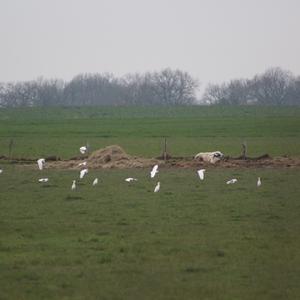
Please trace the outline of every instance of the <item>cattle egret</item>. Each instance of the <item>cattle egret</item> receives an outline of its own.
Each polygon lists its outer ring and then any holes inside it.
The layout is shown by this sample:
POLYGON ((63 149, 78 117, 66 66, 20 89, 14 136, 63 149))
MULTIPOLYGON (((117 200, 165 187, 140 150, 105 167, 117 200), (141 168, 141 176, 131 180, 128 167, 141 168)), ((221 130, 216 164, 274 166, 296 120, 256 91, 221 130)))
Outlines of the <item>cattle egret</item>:
POLYGON ((233 178, 235 179, 232 179, 226 182, 226 184, 233 184, 237 182, 237 179, 233 178))
POLYGON ((45 160, 46 159, 42 158, 37 160, 38 167, 41 171, 43 169, 45 162, 45 160))
POLYGON ((150 173, 151 178, 154 178, 156 174, 157 172, 158 174, 158 165, 155 165, 150 173))
POLYGON ((87 150, 87 147, 85 146, 80 147, 79 149, 81 153, 81 154, 85 154, 87 150))
POLYGON ((95 178, 92 184, 94 186, 98 184, 98 178, 95 178))
POLYGON ((81 179, 88 173, 88 169, 84 169, 80 171, 80 179, 81 179))
POLYGON ((42 182, 48 182, 49 179, 47 178, 41 178, 37 181, 42 182))
POLYGON ((71 190, 75 190, 76 188, 76 180, 73 180, 72 187, 71 185, 71 190))
POLYGON ((260 187, 262 183, 261 184, 261 180, 259 176, 257 182, 257 187, 260 187))
POLYGON ((129 182, 136 181, 138 180, 135 178, 126 178, 125 181, 129 182))
POLYGON ((201 169, 197 171, 197 172, 199 176, 200 180, 204 180, 204 173, 206 170, 205 169, 201 169))
POLYGON ((0 169, 0 174, 4 172, 2 171, 4 170, 0 169))
POLYGON ((79 163, 78 166, 86 166, 87 164, 87 162, 81 162, 83 163, 79 163))
POLYGON ((155 187, 154 192, 154 193, 158 192, 160 189, 160 183, 159 181, 155 187))

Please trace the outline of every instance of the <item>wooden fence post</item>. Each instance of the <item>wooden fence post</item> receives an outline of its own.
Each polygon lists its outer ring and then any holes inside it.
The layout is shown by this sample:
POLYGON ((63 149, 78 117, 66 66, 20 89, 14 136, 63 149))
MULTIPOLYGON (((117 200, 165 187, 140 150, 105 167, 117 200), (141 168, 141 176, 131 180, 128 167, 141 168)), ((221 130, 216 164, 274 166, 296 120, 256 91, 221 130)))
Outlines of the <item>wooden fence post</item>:
POLYGON ((247 157, 247 144, 245 140, 242 144, 242 155, 241 155, 243 159, 246 159, 247 157))

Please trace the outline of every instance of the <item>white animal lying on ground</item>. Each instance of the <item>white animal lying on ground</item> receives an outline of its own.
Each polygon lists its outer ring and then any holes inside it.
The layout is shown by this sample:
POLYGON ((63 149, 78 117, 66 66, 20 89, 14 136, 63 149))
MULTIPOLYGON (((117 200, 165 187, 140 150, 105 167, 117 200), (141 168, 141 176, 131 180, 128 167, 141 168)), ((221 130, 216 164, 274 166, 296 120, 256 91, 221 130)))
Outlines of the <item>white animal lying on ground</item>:
POLYGON ((194 159, 203 160, 201 161, 212 163, 212 164, 216 163, 216 162, 221 160, 224 156, 225 155, 221 152, 219 151, 215 151, 213 152, 201 152, 195 155, 194 159))

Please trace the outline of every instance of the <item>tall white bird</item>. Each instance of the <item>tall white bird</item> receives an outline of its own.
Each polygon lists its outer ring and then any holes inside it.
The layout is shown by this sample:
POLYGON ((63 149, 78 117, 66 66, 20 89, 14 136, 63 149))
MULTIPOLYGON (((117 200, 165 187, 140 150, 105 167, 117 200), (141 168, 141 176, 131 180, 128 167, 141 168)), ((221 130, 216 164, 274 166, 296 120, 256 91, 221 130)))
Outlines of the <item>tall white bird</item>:
POLYGON ((155 187, 154 192, 154 193, 159 192, 160 188, 160 183, 159 181, 155 187))
POLYGON ((156 174, 157 172, 158 174, 158 165, 156 164, 152 169, 150 173, 151 178, 154 178, 156 174))
POLYGON ((87 164, 87 162, 85 161, 83 162, 78 164, 78 166, 86 166, 87 164))
POLYGON ((137 181, 137 180, 138 179, 134 178, 129 177, 131 178, 127 178, 124 180, 128 182, 137 181))
POLYGON ((49 179, 47 178, 41 178, 37 180, 40 182, 44 182, 42 183, 47 182, 48 182, 49 179))
POLYGON ((0 169, 0 174, 4 172, 2 171, 4 170, 0 169))
POLYGON ((81 153, 81 154, 85 154, 87 150, 87 147, 85 146, 80 147, 79 149, 81 153))
POLYGON ((76 180, 73 180, 72 187, 71 185, 71 190, 75 190, 76 188, 76 180))
POLYGON ((92 184, 94 186, 98 184, 98 178, 95 178, 92 184))
POLYGON ((262 183, 261 180, 261 178, 259 176, 257 182, 257 187, 260 187, 262 183))
POLYGON ((235 179, 232 179, 226 182, 226 184, 233 184, 237 182, 237 179, 233 178, 235 179))
POLYGON ((200 179, 200 180, 204 180, 204 174, 206 170, 207 169, 201 169, 197 171, 198 175, 200 179))
POLYGON ((80 171, 80 179, 81 179, 88 173, 88 169, 84 169, 80 171))
POLYGON ((37 160, 38 167, 41 171, 42 170, 45 164, 45 159, 43 158, 41 158, 37 160))

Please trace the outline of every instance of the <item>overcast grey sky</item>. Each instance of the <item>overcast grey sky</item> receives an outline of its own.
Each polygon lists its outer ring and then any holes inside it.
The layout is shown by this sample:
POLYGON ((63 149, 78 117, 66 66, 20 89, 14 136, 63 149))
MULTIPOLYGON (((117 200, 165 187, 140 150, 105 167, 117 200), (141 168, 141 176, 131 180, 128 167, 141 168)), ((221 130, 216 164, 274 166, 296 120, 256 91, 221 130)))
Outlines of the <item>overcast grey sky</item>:
POLYGON ((77 73, 111 72, 118 76, 128 73, 160 70, 166 67, 187 71, 204 84, 211 82, 217 83, 235 78, 249 78, 271 66, 279 66, 300 76, 300 0, 294 0, 80 0, 0 0, 0 81, 30 80, 42 76, 46 78, 61 78, 69 81, 77 73))

